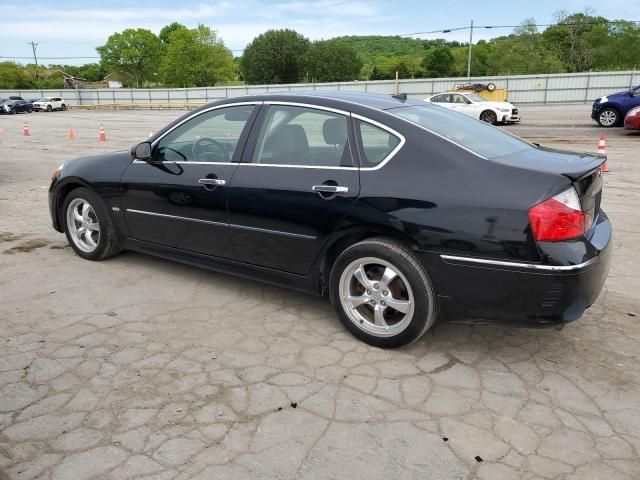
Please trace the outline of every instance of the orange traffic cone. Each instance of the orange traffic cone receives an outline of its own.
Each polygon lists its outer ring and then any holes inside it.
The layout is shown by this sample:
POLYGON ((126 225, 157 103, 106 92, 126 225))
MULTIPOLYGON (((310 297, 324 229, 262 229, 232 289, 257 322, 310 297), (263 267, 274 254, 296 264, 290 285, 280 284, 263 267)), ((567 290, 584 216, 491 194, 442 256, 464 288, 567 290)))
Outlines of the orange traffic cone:
POLYGON ((606 139, 605 135, 600 135, 600 138, 598 143, 597 152, 599 155, 604 156, 605 160, 605 161, 602 166, 602 172, 610 172, 607 163, 606 139))
POLYGON ((100 127, 99 136, 99 142, 104 142, 107 140, 106 135, 104 128, 101 123, 100 127))
POLYGON ((31 136, 31 134, 28 127, 27 123, 25 121, 23 128, 23 136, 31 136))
POLYGON ((75 134, 73 128, 70 128, 68 132, 68 138, 69 140, 73 140, 75 138, 75 134))

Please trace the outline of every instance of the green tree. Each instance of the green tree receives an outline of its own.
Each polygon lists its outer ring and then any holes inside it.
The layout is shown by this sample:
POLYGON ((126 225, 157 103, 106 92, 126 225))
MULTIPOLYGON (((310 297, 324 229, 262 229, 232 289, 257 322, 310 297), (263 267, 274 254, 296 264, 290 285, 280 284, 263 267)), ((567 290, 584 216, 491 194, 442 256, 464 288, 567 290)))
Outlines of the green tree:
POLYGON ((534 19, 530 18, 525 20, 520 27, 516 28, 512 36, 499 38, 494 42, 495 47, 488 61, 489 68, 497 74, 524 74, 547 73, 559 73, 566 70, 559 56, 545 46, 541 36, 537 31, 534 19))
POLYGON ((213 86, 219 82, 231 80, 235 77, 236 70, 231 52, 227 49, 215 30, 201 24, 196 29, 178 29, 171 34, 167 48, 160 69, 162 79, 167 86, 178 87, 196 87, 213 86))
POLYGON ((309 40, 294 30, 284 29, 282 30, 270 30, 254 38, 252 42, 245 48, 240 63, 243 77, 247 83, 252 84, 296 83, 301 79, 304 73, 303 68, 304 57, 309 47, 309 40))
POLYGON ((14 62, 8 61, 0 62, 0 88, 9 89, 24 89, 35 88, 35 82, 27 72, 25 67, 21 66, 14 62))
POLYGON ((449 76, 453 73, 454 65, 454 57, 451 48, 443 45, 429 49, 424 57, 423 66, 424 66, 426 75, 430 77, 445 77, 449 76))
POLYGON ((310 80, 318 82, 328 82, 347 81, 357 79, 359 73, 362 66, 362 62, 353 48, 338 40, 314 41, 306 53, 304 65, 310 80))
POLYGON ((184 30, 189 30, 186 26, 177 22, 172 23, 162 28, 158 36, 160 40, 164 46, 168 46, 170 42, 171 35, 177 31, 184 30))
POLYGON ((108 38, 106 44, 96 48, 101 57, 101 63, 107 68, 120 74, 125 82, 139 87, 146 80, 151 79, 156 72, 161 54, 161 43, 158 37, 150 31, 145 29, 127 29, 122 32, 113 34, 108 38))

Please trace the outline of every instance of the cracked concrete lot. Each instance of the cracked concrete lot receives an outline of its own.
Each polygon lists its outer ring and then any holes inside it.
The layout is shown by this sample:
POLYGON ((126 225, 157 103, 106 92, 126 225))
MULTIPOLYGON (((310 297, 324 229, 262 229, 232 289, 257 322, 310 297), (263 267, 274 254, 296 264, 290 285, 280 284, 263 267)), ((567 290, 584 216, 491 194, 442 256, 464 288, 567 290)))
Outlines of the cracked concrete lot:
MULTIPOLYGON (((0 117, 0 295, 0 478, 21 479, 369 479, 503 479, 630 480, 640 478, 640 256, 639 135, 620 130, 606 131, 612 172, 607 174, 603 205, 615 228, 613 266, 604 291, 582 319, 562 329, 526 330, 508 326, 441 324, 408 348, 384 352, 351 338, 338 321, 326 300, 132 253, 98 263, 81 260, 67 245, 65 237, 51 229, 47 205, 48 176, 64 158, 128 147, 183 112, 89 112, 75 111, 0 117), (109 141, 97 143, 99 123, 104 124, 109 141), (28 121, 32 137, 21 137, 23 121, 28 121), (65 138, 70 127, 75 128, 76 140, 65 138)), ((600 130, 590 121, 588 106, 522 107, 524 124, 506 128, 531 140, 559 148, 595 151, 600 130)))

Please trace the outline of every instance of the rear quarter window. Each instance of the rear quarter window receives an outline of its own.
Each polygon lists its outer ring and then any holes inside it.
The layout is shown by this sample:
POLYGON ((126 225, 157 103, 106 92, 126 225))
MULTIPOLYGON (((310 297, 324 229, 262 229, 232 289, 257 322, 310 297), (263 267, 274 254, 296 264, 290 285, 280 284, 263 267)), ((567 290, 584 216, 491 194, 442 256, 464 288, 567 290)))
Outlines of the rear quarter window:
POLYGON ((362 148, 362 155, 363 167, 368 168, 375 167, 385 160, 396 148, 400 143, 400 139, 395 135, 388 131, 374 125, 359 120, 358 127, 362 148))

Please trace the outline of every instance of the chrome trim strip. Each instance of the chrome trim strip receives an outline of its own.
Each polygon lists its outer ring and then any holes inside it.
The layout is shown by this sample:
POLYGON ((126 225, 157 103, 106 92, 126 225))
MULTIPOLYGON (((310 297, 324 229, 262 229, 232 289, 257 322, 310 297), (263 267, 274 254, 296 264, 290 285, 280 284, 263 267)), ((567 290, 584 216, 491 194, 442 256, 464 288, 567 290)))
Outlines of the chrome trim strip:
POLYGON ((199 219, 158 213, 154 212, 144 211, 133 209, 126 209, 127 212, 160 217, 193 222, 209 224, 219 226, 227 227, 230 226, 226 223, 199 219))
POLYGON ((545 265, 506 261, 502 261, 479 258, 441 254, 441 258, 446 261, 475 263, 481 265, 487 265, 504 267, 521 268, 531 270, 549 272, 568 272, 580 270, 599 261, 599 257, 594 257, 587 261, 576 265, 560 266, 545 265))
POLYGON ((171 215, 153 212, 137 210, 135 209, 126 209, 127 212, 172 219, 202 223, 218 226, 227 227, 272 234, 286 236, 303 239, 316 240, 316 236, 280 231, 255 227, 211 221, 193 218, 171 215))
POLYGON ((311 240, 316 240, 316 236, 295 233, 285 232, 281 231, 248 226, 235 224, 229 224, 230 227, 244 230, 261 232, 297 238, 311 240))
POLYGON ((320 105, 312 104, 297 102, 284 101, 270 100, 265 100, 263 103, 266 105, 276 105, 293 106, 327 111, 343 115, 344 116, 349 116, 350 112, 320 105))

